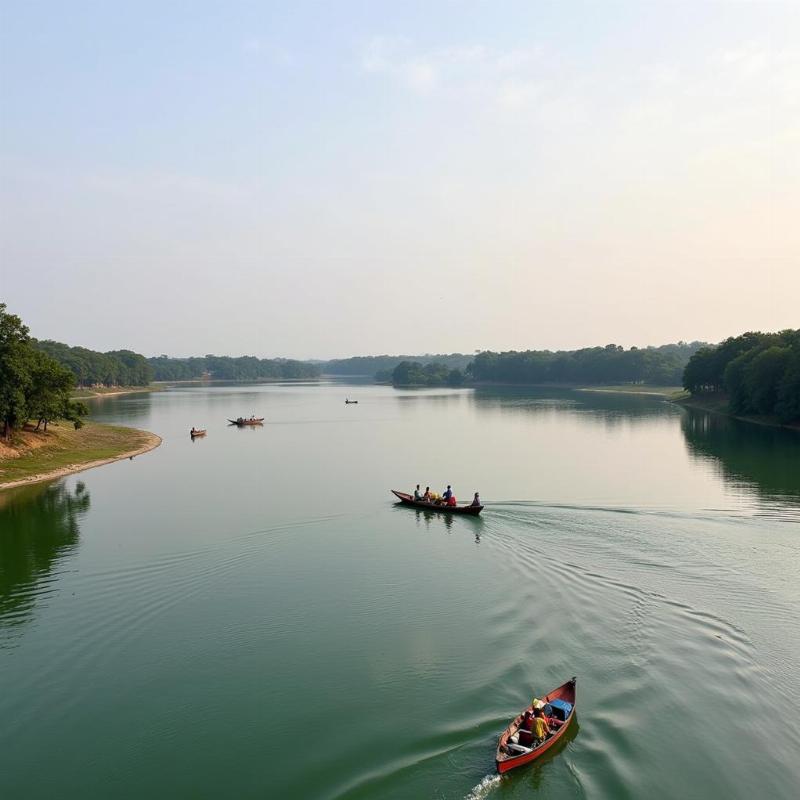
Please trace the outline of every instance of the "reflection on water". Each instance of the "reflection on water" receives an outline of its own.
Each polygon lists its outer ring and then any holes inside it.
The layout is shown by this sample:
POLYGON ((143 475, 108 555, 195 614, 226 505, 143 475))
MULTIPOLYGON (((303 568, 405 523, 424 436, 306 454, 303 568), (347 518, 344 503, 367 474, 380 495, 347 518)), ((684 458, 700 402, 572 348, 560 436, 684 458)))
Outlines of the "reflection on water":
POLYGON ((566 415, 591 424, 601 424, 612 428, 625 423, 651 422, 659 418, 671 419, 681 412, 679 408, 658 396, 594 391, 587 391, 541 387, 477 387, 471 397, 478 412, 499 413, 505 415, 527 414, 552 417, 566 415))
POLYGON ((91 419, 100 422, 115 421, 123 415, 126 423, 135 426, 135 422, 144 419, 151 414, 153 398, 159 392, 135 392, 135 393, 107 396, 100 395, 84 401, 89 406, 91 419))
MULTIPOLYGON (((443 530, 448 533, 452 532, 456 515, 418 508, 410 508, 401 503, 396 503, 395 508, 405 514, 413 513, 416 519, 416 528, 423 528, 428 531, 434 532, 443 530)), ((458 529, 461 534, 468 525, 474 532, 476 543, 480 544, 480 537, 484 524, 480 516, 464 515, 458 515, 459 524, 458 529)))
POLYGON ((680 424, 690 453, 697 460, 712 464, 719 469, 723 479, 735 489, 755 490, 763 499, 800 505, 800 437, 794 431, 752 424, 694 409, 686 409, 680 424))
POLYGON ((30 619, 36 601, 50 580, 57 565, 72 553, 77 546, 79 534, 79 519, 90 507, 90 496, 83 483, 79 482, 72 493, 63 483, 34 485, 0 495, 0 648, 8 644, 6 639, 14 637, 16 629, 30 619))

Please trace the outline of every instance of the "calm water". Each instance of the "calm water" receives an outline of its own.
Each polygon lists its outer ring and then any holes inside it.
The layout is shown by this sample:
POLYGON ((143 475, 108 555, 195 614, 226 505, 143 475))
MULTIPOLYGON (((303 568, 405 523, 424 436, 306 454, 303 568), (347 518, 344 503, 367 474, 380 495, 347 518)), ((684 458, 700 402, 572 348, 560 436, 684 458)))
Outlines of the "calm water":
POLYGON ((324 385, 185 388, 96 402, 94 417, 153 430, 165 439, 158 451, 53 483, 0 494, 0 798, 601 798, 795 798, 800 781, 800 435, 688 412, 656 399, 584 393, 486 390, 396 391, 387 387, 324 385), (566 742, 536 765, 501 778, 492 776, 495 738, 534 692, 545 691, 578 675, 578 719, 566 742), (462 500, 478 488, 487 505, 482 519, 449 519, 395 507, 387 489, 410 488, 418 481, 440 490, 450 481, 462 500), (268 417, 263 429, 226 428, 225 417, 254 412, 268 417), (192 425, 209 428, 207 438, 192 442, 186 434, 192 425))

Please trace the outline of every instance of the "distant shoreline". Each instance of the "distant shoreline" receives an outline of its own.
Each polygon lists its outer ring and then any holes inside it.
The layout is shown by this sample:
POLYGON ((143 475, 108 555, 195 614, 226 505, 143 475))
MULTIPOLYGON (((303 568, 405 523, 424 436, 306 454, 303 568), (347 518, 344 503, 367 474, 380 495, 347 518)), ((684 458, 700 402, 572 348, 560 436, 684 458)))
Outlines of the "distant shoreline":
POLYGON ((0 460, 0 491, 34 483, 52 480, 125 459, 129 459, 157 448, 162 442, 161 437, 151 432, 138 429, 94 423, 89 423, 79 431, 60 429, 53 431, 53 438, 42 443, 33 441, 31 437, 40 435, 26 432, 32 445, 16 456, 0 460), (2 473, 21 474, 27 471, 31 473, 3 481, 2 473), (86 459, 81 460, 82 452, 86 459), (46 469, 52 463, 52 468, 46 469))

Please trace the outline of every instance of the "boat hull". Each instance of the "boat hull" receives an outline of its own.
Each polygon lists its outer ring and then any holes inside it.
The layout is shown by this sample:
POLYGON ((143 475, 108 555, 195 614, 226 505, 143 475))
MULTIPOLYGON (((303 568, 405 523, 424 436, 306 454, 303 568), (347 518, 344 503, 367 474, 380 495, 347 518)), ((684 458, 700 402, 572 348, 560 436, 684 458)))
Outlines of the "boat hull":
POLYGON ((496 755, 496 771, 501 774, 528 764, 538 759, 564 737, 575 716, 576 710, 576 678, 572 679, 541 698, 545 703, 558 699, 571 703, 572 709, 569 715, 554 734, 537 747, 528 752, 517 755, 510 755, 503 750, 508 742, 509 737, 518 731, 525 711, 532 711, 532 707, 528 706, 521 714, 517 716, 502 734, 498 743, 496 755))
POLYGON ((240 427, 245 426, 262 425, 264 421, 264 418, 256 418, 258 419, 234 420, 228 419, 229 423, 240 427))
POLYGON ((479 515, 485 506, 482 505, 475 506, 471 505, 453 506, 439 505, 427 502, 414 500, 413 496, 409 494, 395 490, 390 491, 397 497, 401 504, 411 507, 427 511, 433 511, 438 513, 461 514, 475 516, 479 515))

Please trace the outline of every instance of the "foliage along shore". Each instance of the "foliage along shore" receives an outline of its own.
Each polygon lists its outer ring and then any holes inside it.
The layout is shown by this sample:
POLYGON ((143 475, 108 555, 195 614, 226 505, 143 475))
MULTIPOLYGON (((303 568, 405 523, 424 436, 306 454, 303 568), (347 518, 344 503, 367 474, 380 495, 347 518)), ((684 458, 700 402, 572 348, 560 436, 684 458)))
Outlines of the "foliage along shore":
POLYGON ((533 350, 497 352, 481 351, 463 368, 453 367, 445 361, 403 360, 391 370, 382 370, 375 374, 376 382, 390 382, 396 387, 441 386, 460 386, 466 383, 489 385, 561 386, 566 387, 637 385, 674 386, 681 384, 683 371, 691 356, 705 345, 700 342, 679 342, 658 347, 626 348, 613 344, 570 351, 533 350))
POLYGON ((797 427, 800 423, 800 330, 788 329, 777 333, 749 332, 736 337, 731 337, 716 346, 700 348, 690 359, 684 371, 683 385, 692 396, 681 403, 763 424, 797 427))
POLYGON ((95 423, 87 423, 77 430, 71 425, 56 424, 51 425, 47 433, 34 431, 29 428, 15 432, 11 442, 0 443, 0 490, 8 489, 30 483, 55 479, 70 474, 135 456, 149 451, 161 445, 161 438, 152 433, 132 428, 95 423))

